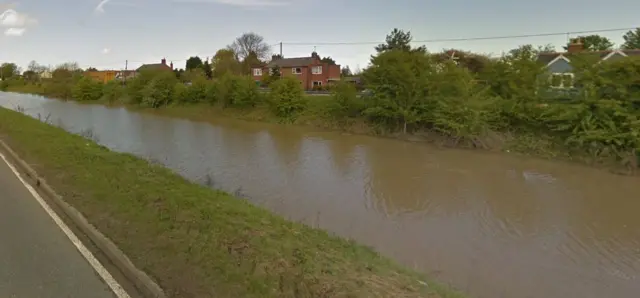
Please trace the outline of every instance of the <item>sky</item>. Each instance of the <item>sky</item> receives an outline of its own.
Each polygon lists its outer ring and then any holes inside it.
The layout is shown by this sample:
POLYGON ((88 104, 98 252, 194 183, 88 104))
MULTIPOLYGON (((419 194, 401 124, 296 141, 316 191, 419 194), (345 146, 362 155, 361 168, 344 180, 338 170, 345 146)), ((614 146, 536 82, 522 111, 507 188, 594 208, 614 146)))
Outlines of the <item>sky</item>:
MULTIPOLYGON (((79 0, 24 0, 17 2, 0 0, 0 62, 14 62, 25 69, 32 59, 40 64, 53 66, 66 62, 78 62, 81 67, 94 67, 102 69, 133 69, 145 63, 158 63, 163 57, 182 69, 189 56, 212 57, 218 49, 223 48, 244 32, 254 32, 264 37, 274 53, 279 53, 282 41, 282 52, 285 57, 309 56, 314 49, 321 57, 330 56, 340 65, 348 65, 352 70, 366 67, 376 43, 382 43, 393 27, 412 32, 416 46, 423 44, 432 52, 453 48, 494 55, 498 55, 522 44, 554 44, 559 50, 566 42, 568 37, 577 36, 568 32, 640 27, 640 1, 634 0, 554 0, 523 1, 519 0, 368 0, 79 0), (540 34, 561 33, 553 36, 474 40, 433 41, 435 40, 540 34)), ((625 31, 597 32, 612 39, 619 46, 625 31)))

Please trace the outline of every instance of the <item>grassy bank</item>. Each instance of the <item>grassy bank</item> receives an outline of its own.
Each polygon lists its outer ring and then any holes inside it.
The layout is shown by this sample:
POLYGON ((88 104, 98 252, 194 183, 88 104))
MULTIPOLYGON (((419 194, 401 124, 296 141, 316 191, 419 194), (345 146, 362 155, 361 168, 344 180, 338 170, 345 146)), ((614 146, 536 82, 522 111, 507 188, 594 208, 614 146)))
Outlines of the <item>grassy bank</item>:
POLYGON ((117 244, 132 260, 135 264, 155 278, 171 297, 463 297, 447 288, 425 280, 424 276, 402 268, 368 249, 350 241, 330 236, 326 232, 288 221, 238 198, 191 183, 163 167, 154 165, 130 155, 113 152, 90 141, 16 112, 0 108, 0 136, 43 176, 67 201, 78 209, 100 230, 117 244))

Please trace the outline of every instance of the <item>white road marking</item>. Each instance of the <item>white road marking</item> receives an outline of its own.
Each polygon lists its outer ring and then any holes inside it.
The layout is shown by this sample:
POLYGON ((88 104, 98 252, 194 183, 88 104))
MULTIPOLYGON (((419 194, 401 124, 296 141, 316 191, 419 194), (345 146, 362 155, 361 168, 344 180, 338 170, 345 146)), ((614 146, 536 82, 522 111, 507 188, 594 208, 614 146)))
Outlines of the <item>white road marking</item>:
POLYGON ((53 220, 57 225, 61 229, 82 255, 105 282, 118 298, 131 298, 123 288, 112 276, 106 269, 84 245, 80 240, 69 228, 43 199, 30 184, 25 181, 17 170, 7 159, 4 155, 0 153, 0 156, 20 181, 38 202, 41 206, 53 220))

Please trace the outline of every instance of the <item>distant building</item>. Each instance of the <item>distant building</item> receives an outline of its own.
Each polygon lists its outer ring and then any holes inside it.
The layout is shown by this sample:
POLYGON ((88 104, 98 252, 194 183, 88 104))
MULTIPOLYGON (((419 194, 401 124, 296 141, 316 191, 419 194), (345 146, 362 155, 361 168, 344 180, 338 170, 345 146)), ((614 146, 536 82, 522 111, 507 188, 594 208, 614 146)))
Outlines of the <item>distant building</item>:
POLYGON ((636 56, 640 57, 640 50, 635 49, 629 50, 623 50, 591 51, 584 51, 584 46, 580 40, 573 40, 569 45, 566 52, 543 52, 538 55, 537 61, 545 65, 547 70, 550 74, 551 88, 569 89, 574 87, 574 80, 573 67, 570 59, 577 55, 593 57, 597 63, 608 61, 612 61, 631 56, 636 56))
POLYGON ((162 58, 161 63, 149 64, 144 64, 137 69, 136 72, 140 73, 138 72, 149 70, 155 71, 158 70, 167 70, 172 71, 173 69, 173 63, 169 63, 171 64, 169 65, 166 64, 166 59, 162 58))
POLYGON ((252 73, 253 79, 257 82, 262 81, 263 75, 268 75, 276 67, 280 69, 281 76, 294 76, 298 79, 305 90, 311 90, 315 88, 327 86, 332 82, 340 80, 341 69, 339 65, 332 65, 322 61, 317 53, 313 52, 310 57, 282 58, 278 56, 272 56, 272 61, 266 65, 252 68, 252 73))
POLYGON ((118 80, 127 79, 135 77, 136 72, 132 70, 125 71, 121 70, 99 70, 97 71, 85 71, 84 73, 85 75, 94 79, 99 82, 106 83, 113 80, 118 80))

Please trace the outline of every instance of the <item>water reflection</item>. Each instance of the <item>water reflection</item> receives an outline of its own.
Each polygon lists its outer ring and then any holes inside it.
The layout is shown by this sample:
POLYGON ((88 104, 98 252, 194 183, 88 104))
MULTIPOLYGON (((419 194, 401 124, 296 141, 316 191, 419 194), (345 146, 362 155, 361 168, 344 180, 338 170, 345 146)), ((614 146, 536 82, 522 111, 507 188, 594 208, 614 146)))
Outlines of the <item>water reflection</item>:
POLYGON ((60 102, 24 95, 0 94, 0 105, 12 108, 20 104, 29 115, 51 115, 51 120, 74 132, 92 129, 101 144, 118 151, 128 152, 162 163, 191 180, 233 192, 239 190, 243 196, 288 218, 323 228, 339 235, 356 239, 407 265, 432 274, 478 297, 635 297, 640 290, 640 218, 636 214, 640 207, 638 178, 617 176, 575 165, 467 151, 436 149, 425 145, 292 127, 218 119, 203 123, 129 112, 125 110, 60 102))

